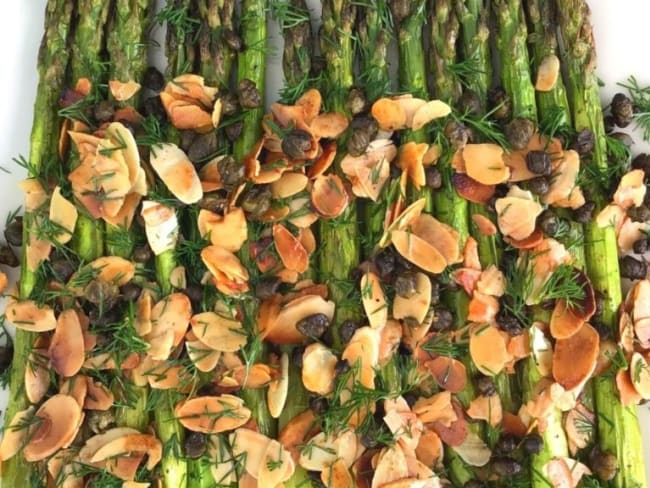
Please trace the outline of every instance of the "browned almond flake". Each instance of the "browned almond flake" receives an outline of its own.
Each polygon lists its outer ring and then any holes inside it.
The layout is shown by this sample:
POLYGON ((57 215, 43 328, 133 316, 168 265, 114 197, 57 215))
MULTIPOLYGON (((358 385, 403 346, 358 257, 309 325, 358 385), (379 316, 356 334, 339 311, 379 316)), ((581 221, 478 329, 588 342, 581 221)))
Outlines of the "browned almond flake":
POLYGON ((552 90, 556 83, 560 73, 560 59, 554 54, 549 54, 542 59, 538 67, 535 88, 538 91, 543 92, 547 92, 552 90))
POLYGON ((59 316, 57 322, 57 326, 51 340, 49 350, 50 363, 53 369, 60 375, 64 377, 71 377, 78 373, 84 362, 85 358, 84 341, 82 329, 77 313, 73 309, 69 309, 62 312, 59 316))
POLYGON ((222 395, 220 396, 210 396, 198 397, 179 403, 175 409, 176 418, 187 429, 208 434, 230 431, 242 426, 249 420, 251 413, 243 404, 243 399, 230 395, 222 395))
POLYGON ((585 322, 576 333, 565 339, 560 339, 556 341, 553 357, 553 363, 552 370, 554 379, 566 390, 572 390, 581 386, 591 375, 596 365, 598 357, 600 339, 597 331, 590 325, 585 322))

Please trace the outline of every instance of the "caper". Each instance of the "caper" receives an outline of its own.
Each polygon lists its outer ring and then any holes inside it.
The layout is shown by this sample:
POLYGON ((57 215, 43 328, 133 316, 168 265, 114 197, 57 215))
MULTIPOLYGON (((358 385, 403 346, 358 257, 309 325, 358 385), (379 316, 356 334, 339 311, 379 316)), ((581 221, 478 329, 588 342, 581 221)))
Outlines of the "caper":
POLYGON ((227 125, 225 128, 226 135, 229 141, 233 142, 240 138, 243 128, 243 121, 238 121, 227 125))
POLYGON ((335 366, 335 374, 337 377, 346 373, 350 371, 351 367, 349 363, 346 359, 342 359, 338 360, 335 366))
POLYGON ((231 156, 226 156, 217 161, 217 167, 222 183, 227 190, 231 190, 239 186, 244 179, 245 175, 245 170, 244 165, 238 162, 231 156))
POLYGON ((650 155, 645 153, 641 153, 636 156, 632 161, 631 165, 633 169, 641 169, 644 173, 647 178, 650 174, 650 155))
POLYGON ((623 144, 627 147, 631 147, 634 143, 634 141, 632 137, 628 134, 624 132, 615 132, 611 134, 610 133, 610 137, 618 141, 623 144))
POLYGON ((252 109, 260 107, 262 103, 262 97, 255 83, 249 79, 241 79, 238 84, 238 93, 240 106, 247 109, 252 109))
POLYGON ((218 149, 218 140, 216 131, 211 131, 204 134, 199 134, 192 142, 189 147, 187 154, 191 161, 196 163, 205 161, 216 153, 218 149))
POLYGON ((432 190, 437 190, 441 188, 443 183, 442 179, 442 175, 439 169, 435 166, 429 166, 425 168, 425 183, 428 188, 432 190))
POLYGON ((639 254, 643 254, 647 252, 650 247, 649 244, 648 238, 642 238, 640 239, 639 239, 633 243, 633 249, 634 253, 639 254))
POLYGON ((294 365, 298 368, 302 368, 303 364, 303 360, 304 348, 303 346, 297 346, 292 349, 291 360, 291 364, 294 365))
POLYGON ((573 216, 576 222, 584 224, 589 222, 592 220, 596 205, 594 201, 586 201, 583 205, 573 211, 573 216))
POLYGON ((228 205, 228 199, 224 196, 217 194, 212 194, 203 197, 198 203, 198 207, 205 210, 215 213, 219 215, 224 215, 227 209, 228 205))
MULTIPOLYGON (((95 434, 101 434, 107 430, 115 424, 115 414, 110 410, 103 411, 93 410, 86 410, 86 423, 90 430, 95 434)), ((71 381, 80 381, 74 379, 71 381)))
POLYGON ((391 248, 387 247, 380 250, 374 257, 373 261, 377 270, 378 276, 382 282, 391 282, 396 268, 396 261, 395 254, 391 248))
POLYGON ((329 407, 329 402, 327 398, 322 396, 318 396, 316 397, 312 397, 309 401, 309 407, 315 414, 320 415, 324 414, 328 411, 329 407))
MULTIPOLYGON (((88 313, 88 317, 91 325, 98 328, 111 324, 117 323, 121 317, 121 313, 119 307, 111 307, 107 308, 105 307, 92 307, 88 313)), ((99 342, 99 338, 102 336, 98 336, 98 344, 99 342)))
POLYGON ((23 218, 20 216, 16 216, 6 227, 4 231, 4 235, 7 242, 9 244, 17 247, 22 246, 23 238, 23 218))
POLYGON ((498 451, 504 454, 509 454, 513 452, 517 448, 518 444, 518 439, 514 435, 510 434, 503 434, 499 439, 496 445, 498 451))
POLYGON ((330 321, 327 315, 320 313, 310 315, 299 321, 296 325, 296 327, 300 333, 307 337, 314 339, 320 338, 330 326, 330 321))
POLYGON ((353 336, 356 331, 361 325, 357 322, 349 319, 340 324, 339 331, 340 337, 343 344, 347 344, 351 340, 353 336))
POLYGON ((103 123, 112 120, 115 113, 115 108, 111 102, 107 100, 102 100, 93 107, 93 113, 95 120, 99 123, 103 123))
POLYGON ((507 139, 514 149, 522 150, 526 148, 535 131, 535 124, 529 119, 521 117, 518 117, 511 120, 504 128, 504 132, 507 139))
POLYGON ((410 298, 414 296, 417 292, 417 276, 415 272, 407 271, 399 274, 396 278, 394 282, 394 286, 396 294, 404 298, 410 298))
POLYGON ((550 155, 546 151, 540 150, 532 150, 527 153, 526 158, 526 163, 527 169, 531 172, 535 174, 547 176, 551 174, 552 168, 550 155))
POLYGON ((440 301, 440 284, 436 281, 431 280, 431 305, 437 305, 440 301))
POLYGON ((154 118, 161 123, 165 123, 167 116, 166 111, 159 96, 158 95, 147 98, 144 102, 143 107, 143 111, 145 116, 150 116, 154 118))
POLYGON ((187 285, 183 292, 190 300, 193 307, 193 309, 199 309, 203 296, 203 288, 201 285, 192 283, 187 285))
POLYGON ((458 150, 464 148, 467 143, 471 140, 471 130, 461 122, 455 120, 451 120, 444 126, 444 134, 453 148, 458 150))
POLYGON ((184 446, 184 452, 187 457, 191 459, 197 459, 201 457, 207 450, 207 436, 204 434, 199 432, 189 431, 185 437, 184 446))
POLYGON ((477 388, 480 394, 484 396, 492 396, 496 394, 496 387, 494 382, 492 378, 488 376, 484 376, 482 375, 476 380, 477 388))
POLYGON ((179 130, 180 140, 179 146, 186 152, 188 151, 191 145, 198 135, 198 133, 192 130, 179 130))
POLYGON ((133 259, 136 263, 142 263, 140 264, 146 263, 151 260, 153 256, 153 252, 148 243, 146 243, 135 247, 132 255, 133 259))
POLYGON ((614 131, 616 127, 616 121, 615 117, 610 114, 610 115, 605 116, 603 119, 605 131, 608 134, 614 131))
POLYGON ((236 52, 242 51, 243 45, 243 41, 241 37, 231 29, 226 28, 222 30, 222 37, 225 42, 230 49, 236 52))
POLYGON ((54 278, 62 282, 67 282, 72 276, 76 270, 76 265, 69 260, 61 257, 56 258, 51 260, 50 265, 54 278))
POLYGON ((517 461, 510 457, 504 456, 500 456, 492 459, 491 466, 494 473, 501 477, 509 477, 514 476, 520 473, 522 469, 522 465, 517 461))
POLYGON ((165 84, 165 80, 163 74, 156 68, 150 65, 146 70, 143 79, 143 86, 153 91, 161 91, 165 84))
POLYGON ((512 110, 512 103, 510 98, 502 87, 496 87, 488 91, 488 100, 491 112, 495 120, 500 121, 504 121, 510 118, 512 110))
POLYGON ((537 434, 531 433, 524 438, 522 443, 522 447, 525 453, 530 454, 539 454, 543 448, 544 442, 543 438, 537 434))
POLYGON ((87 301, 96 305, 101 305, 106 309, 110 308, 110 306, 114 305, 116 300, 119 295, 119 289, 116 284, 97 279, 96 279, 86 285, 84 289, 84 297, 87 301))
POLYGON ((222 105, 221 110, 222 116, 229 116, 235 114, 239 108, 239 100, 234 94, 230 93, 226 93, 221 96, 221 101, 222 105))
POLYGON ((120 294, 123 301, 128 302, 133 302, 137 301, 143 289, 134 283, 127 283, 120 288, 120 294))
POLYGON ((632 102, 629 97, 622 93, 618 93, 614 95, 611 104, 611 112, 615 122, 618 127, 625 128, 632 122, 634 115, 634 107, 632 102))
POLYGON ((507 333, 511 336, 517 336, 522 334, 524 330, 518 319, 513 315, 509 313, 505 310, 505 307, 502 307, 496 317, 496 321, 499 328, 507 333))
POLYGON ((353 116, 358 114, 362 112, 366 109, 367 103, 367 99, 363 90, 357 87, 352 87, 349 92, 347 99, 347 105, 350 112, 353 116))
POLYGON ((255 288, 255 296, 261 300, 265 300, 271 298, 278 292, 281 282, 278 278, 274 277, 264 278, 260 280, 255 288))
POLYGON ((364 131, 359 130, 357 131, 353 131, 350 135, 347 146, 348 152, 351 156, 355 157, 363 155, 366 151, 372 139, 369 133, 364 131))
POLYGON ((271 192, 267 186, 257 185, 245 192, 242 196, 240 204, 241 208, 255 218, 260 216, 266 212, 270 208, 271 204, 272 196, 271 192))
POLYGON ((589 128, 585 128, 576 134, 570 148, 575 150, 581 155, 589 154, 593 151, 595 140, 593 132, 589 128))
POLYGON ((527 185, 529 190, 534 194, 542 196, 547 194, 550 188, 549 182, 547 178, 542 176, 539 176, 528 180, 527 185))
POLYGON ((434 318, 430 328, 432 331, 436 331, 441 332, 447 330, 451 328, 453 324, 453 316, 451 311, 443 307, 439 307, 434 310, 434 318))
POLYGON ((633 222, 637 222, 644 223, 650 221, 650 210, 646 205, 642 205, 637 207, 632 207, 627 211, 627 215, 633 222))
POLYGON ((282 139, 281 148, 284 153, 291 159, 305 159, 307 154, 312 148, 312 136, 306 131, 299 129, 293 129, 282 139))
POLYGON ((639 260, 631 256, 627 255, 619 260, 620 273, 621 277, 627 278, 632 280, 639 279, 645 279, 647 275, 647 263, 643 260, 639 260))
POLYGON ((618 471, 618 461, 616 456, 611 453, 603 451, 596 447, 591 452, 589 457, 591 469, 597 477, 604 481, 609 481, 615 478, 618 471))
POLYGON ((10 267, 15 267, 19 266, 20 262, 12 249, 9 245, 3 244, 0 247, 0 264, 6 265, 10 267))
POLYGON ((547 235, 551 237, 555 236, 559 230, 560 226, 560 221, 556 214, 550 210, 546 210, 539 215, 537 222, 543 232, 547 235))

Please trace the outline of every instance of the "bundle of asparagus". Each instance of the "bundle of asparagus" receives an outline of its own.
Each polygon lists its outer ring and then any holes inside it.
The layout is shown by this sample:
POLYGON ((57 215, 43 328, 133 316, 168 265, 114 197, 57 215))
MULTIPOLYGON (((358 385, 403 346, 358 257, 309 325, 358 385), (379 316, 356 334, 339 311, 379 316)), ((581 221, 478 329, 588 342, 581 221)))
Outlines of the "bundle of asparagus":
MULTIPOLYGON (((639 432, 633 404, 650 397, 646 311, 650 283, 629 259, 619 273, 618 252, 642 250, 646 160, 635 160, 634 169, 609 163, 599 100, 588 8, 583 0, 539 0, 323 1, 319 36, 312 36, 313 12, 304 0, 276 0, 267 9, 282 31, 285 87, 265 115, 267 3, 258 0, 170 0, 153 18, 154 2, 139 0, 49 0, 39 64, 40 79, 26 192, 25 241, 20 289, 9 301, 5 319, 17 328, 11 383, 12 394, 0 450, 4 486, 220 487, 225 486, 438 487, 447 481, 461 488, 524 486, 645 486, 639 432), (148 24, 153 19, 167 24, 167 78, 145 64, 148 24), (399 95, 392 94, 387 60, 391 39, 397 43, 399 95), (620 275, 638 279, 623 302, 620 275)), ((615 123, 633 112, 620 96, 610 110, 615 123)))

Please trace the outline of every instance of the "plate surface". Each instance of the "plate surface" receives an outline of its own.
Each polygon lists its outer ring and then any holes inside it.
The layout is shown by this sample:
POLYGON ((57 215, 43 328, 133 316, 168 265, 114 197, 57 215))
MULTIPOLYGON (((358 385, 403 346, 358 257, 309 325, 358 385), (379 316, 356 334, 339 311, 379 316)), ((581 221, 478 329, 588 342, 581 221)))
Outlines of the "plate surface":
MULTIPOLYGON (((0 63, 3 73, 0 80, 0 165, 11 173, 0 172, 0 228, 5 215, 22 204, 22 196, 17 187, 17 182, 24 177, 24 172, 11 161, 15 156, 28 154, 30 134, 37 80, 35 65, 39 45, 42 34, 45 0, 32 0, 20 2, 5 2, 0 20, 0 63)), ((642 85, 650 85, 650 63, 647 58, 648 46, 648 29, 647 20, 650 16, 650 3, 646 0, 591 0, 598 51, 599 76, 605 84, 602 93, 603 100, 609 101, 617 89, 616 83, 634 74, 642 85)), ((640 418, 644 433, 646 469, 650 481, 650 408, 643 405, 640 409, 640 418)), ((269 70, 271 78, 270 95, 280 86, 281 80, 280 54, 277 50, 270 60, 272 65, 269 70)), ((650 151, 649 143, 637 143, 633 148, 634 153, 650 151)), ((7 391, 0 391, 0 410, 4 411, 8 396, 7 391)), ((277 29, 271 25, 270 32, 271 42, 277 42, 277 29)))

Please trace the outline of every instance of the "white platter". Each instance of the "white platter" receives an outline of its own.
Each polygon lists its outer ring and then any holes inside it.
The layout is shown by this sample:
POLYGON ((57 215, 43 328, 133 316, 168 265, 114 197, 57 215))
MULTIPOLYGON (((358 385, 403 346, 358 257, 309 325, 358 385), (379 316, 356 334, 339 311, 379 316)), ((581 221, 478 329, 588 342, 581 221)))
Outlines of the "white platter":
MULTIPOLYGON (((0 228, 5 215, 22 204, 22 196, 16 184, 25 174, 11 162, 13 157, 28 154, 29 140, 33 113, 32 107, 35 96, 37 80, 35 65, 38 48, 42 34, 45 0, 29 0, 25 1, 4 1, 0 22, 0 64, 2 71, 0 78, 0 166, 10 169, 11 173, 0 172, 0 228)), ((617 89, 616 83, 624 80, 630 75, 635 75, 642 85, 650 84, 649 32, 650 6, 649 0, 591 0, 598 51, 598 74, 605 84, 602 93, 603 100, 609 101, 617 89)), ((644 405, 639 409, 645 444, 646 471, 650 480, 650 407, 644 405)), ((277 87, 281 80, 278 54, 272 57, 273 86, 277 87)), ((639 143, 632 148, 635 153, 646 151, 650 153, 650 144, 639 143)), ((7 391, 0 391, 0 410, 4 411, 8 396, 7 391)), ((276 34, 276 30, 272 28, 270 34, 276 34)))

